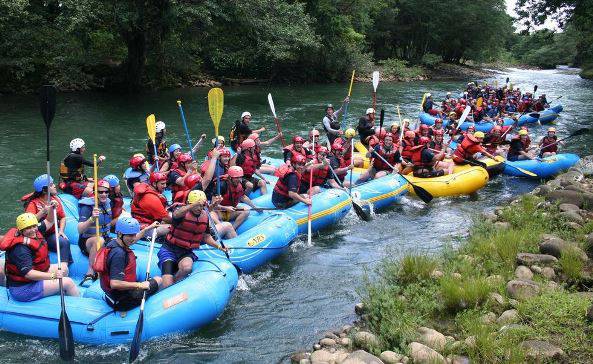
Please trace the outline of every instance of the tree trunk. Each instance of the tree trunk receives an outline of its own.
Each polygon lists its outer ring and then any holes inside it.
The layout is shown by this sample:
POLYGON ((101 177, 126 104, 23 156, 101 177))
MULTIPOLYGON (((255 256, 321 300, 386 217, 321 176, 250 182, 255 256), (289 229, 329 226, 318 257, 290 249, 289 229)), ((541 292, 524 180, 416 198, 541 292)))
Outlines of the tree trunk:
POLYGON ((146 41, 145 32, 137 30, 128 34, 124 37, 125 39, 128 52, 127 58, 125 64, 126 76, 125 74, 126 86, 130 92, 139 90, 142 84, 142 79, 144 75, 146 60, 146 41))

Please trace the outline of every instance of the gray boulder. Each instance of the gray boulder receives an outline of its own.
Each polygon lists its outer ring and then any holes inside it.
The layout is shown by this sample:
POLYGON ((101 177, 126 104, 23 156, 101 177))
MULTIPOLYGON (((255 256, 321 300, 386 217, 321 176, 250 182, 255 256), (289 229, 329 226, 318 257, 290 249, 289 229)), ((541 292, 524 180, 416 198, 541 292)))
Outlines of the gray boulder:
POLYGON ((506 289, 507 293, 510 297, 518 300, 522 300, 533 297, 539 295, 540 291, 540 287, 536 283, 532 281, 520 280, 512 280, 507 283, 506 289))
POLYGON ((521 265, 530 266, 532 265, 547 266, 557 263, 557 258, 551 255, 544 254, 522 253, 518 253, 516 258, 517 264, 521 265))

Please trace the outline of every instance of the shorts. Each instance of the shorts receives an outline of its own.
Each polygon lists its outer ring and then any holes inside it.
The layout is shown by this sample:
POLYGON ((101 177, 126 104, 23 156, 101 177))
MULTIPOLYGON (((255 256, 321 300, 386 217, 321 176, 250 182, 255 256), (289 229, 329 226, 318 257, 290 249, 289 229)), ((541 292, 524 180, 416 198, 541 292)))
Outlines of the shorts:
POLYGON ((160 249, 157 255, 159 259, 158 265, 161 270, 162 275, 174 275, 178 270, 178 262, 187 257, 190 257, 194 262, 198 260, 198 258, 191 249, 184 249, 179 247, 173 246, 167 244, 163 244, 160 249))
POLYGON ((20 286, 9 286, 9 291, 12 298, 17 301, 23 302, 27 302, 34 301, 40 299, 44 297, 43 292, 43 281, 37 281, 29 283, 20 286))
POLYGON ((113 298, 107 294, 105 294, 105 300, 110 307, 117 311, 128 311, 140 305, 142 300, 143 294, 145 292, 147 298, 152 295, 156 293, 159 289, 158 284, 154 278, 149 278, 149 290, 145 291, 139 289, 134 289, 126 291, 121 292, 116 299, 113 298))
POLYGON ((222 211, 217 211, 218 215, 220 219, 221 220, 227 222, 231 220, 231 211, 221 210, 222 211))

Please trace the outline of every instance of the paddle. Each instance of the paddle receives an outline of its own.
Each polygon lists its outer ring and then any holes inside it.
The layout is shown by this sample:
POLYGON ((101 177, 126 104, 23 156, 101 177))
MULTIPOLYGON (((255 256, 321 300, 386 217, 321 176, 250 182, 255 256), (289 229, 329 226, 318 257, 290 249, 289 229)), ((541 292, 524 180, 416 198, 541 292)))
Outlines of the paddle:
POLYGON ((380 112, 380 128, 379 130, 381 131, 383 127, 384 122, 384 118, 385 112, 383 108, 382 108, 380 112))
MULTIPOLYGON (((343 120, 341 126, 342 129, 345 129, 346 124, 347 126, 347 122, 348 110, 349 102, 344 105, 344 111, 343 120)), ((350 98, 353 85, 354 78, 355 74, 355 70, 353 70, 350 82, 348 94, 348 98, 350 98)), ((269 95, 269 99, 271 99, 271 95, 269 95)))
MULTIPOLYGON (((468 164, 474 166, 483 167, 481 168, 487 169, 487 165, 483 162, 475 160, 470 160, 462 158, 459 159, 461 159, 468 164)), ((441 150, 434 149, 432 148, 426 148, 429 150, 437 153, 441 153, 443 151, 441 150)))
MULTIPOLYGON (((417 196, 426 203, 429 203, 433 198, 433 197, 428 191, 421 187, 413 183, 407 178, 402 174, 400 174, 401 177, 409 183, 412 187, 417 196)), ((379 158, 394 171, 396 171, 395 167, 393 166, 388 162, 374 150, 372 149, 371 148, 371 153, 372 153, 379 158)))
MULTIPOLYGON (((506 161, 502 161, 503 164, 519 171, 522 173, 527 175, 531 177, 538 177, 538 175, 537 174, 533 172, 510 164, 505 160, 506 161)), ((490 159, 497 161, 496 159, 488 157, 490 159)))
POLYGON ((379 83, 379 79, 380 75, 378 71, 374 71, 372 75, 373 95, 372 93, 373 99, 373 108, 375 111, 376 107, 376 91, 379 83))
MULTIPOLYGON (((144 309, 146 298, 146 290, 144 290, 140 306, 140 311, 138 319, 136 326, 133 340, 130 347, 129 358, 129 363, 134 362, 138 356, 140 349, 142 332, 143 330, 143 323, 144 309)), ((148 259, 146 268, 145 281, 148 281, 150 277, 150 271, 154 247, 156 236, 157 228, 155 227, 152 234, 150 246, 148 259)))
POLYGON ((467 117, 471 111, 471 106, 467 105, 462 114, 460 118, 457 123, 455 130, 451 136, 449 143, 451 143, 452 140, 453 142, 453 137, 457 130, 459 130, 460 127, 462 123, 464 123, 467 117))
POLYGON ((420 106, 420 110, 423 111, 424 111, 424 104, 426 100, 427 94, 429 93, 424 93, 422 99, 420 106))
POLYGON ((181 101, 177 99, 177 103, 180 114, 184 128, 190 152, 192 159, 196 159, 194 157, 193 149, 191 141, 191 138, 188 129, 184 112, 181 101))
MULTIPOLYGON (((278 134, 281 134, 281 128, 279 120, 276 114, 275 107, 272 97, 271 93, 269 93, 268 96, 268 100, 270 108, 274 117, 274 119, 277 129, 278 134)), ((285 147, 286 143, 283 135, 282 134, 281 140, 282 146, 285 147)))
MULTIPOLYGON (((71 324, 66 312, 65 306, 64 293, 62 278, 59 278, 59 287, 61 303, 61 312, 59 320, 58 329, 60 356, 61 360, 69 361, 73 360, 75 355, 74 341, 72 331, 71 324)), ((46 164, 48 180, 48 187, 51 170, 50 167, 50 130, 51 124, 55 115, 56 107, 56 90, 54 86, 50 85, 43 85, 40 90, 40 109, 46 128, 46 164)), ((55 232, 58 270, 61 271, 61 258, 59 244, 59 240, 58 223, 56 210, 54 207, 53 214, 55 232)), ((48 206, 51 202, 51 195, 48 190, 48 206)))
MULTIPOLYGON (((350 139, 351 157, 351 164, 353 168, 354 166, 354 143, 355 145, 353 138, 350 139)), ((352 178, 353 180, 353 175, 352 170, 349 177, 349 193, 351 196, 352 192, 352 187, 353 183, 352 178)))
MULTIPOLYGON (((311 169, 309 172, 309 188, 308 195, 310 202, 308 206, 308 224, 307 228, 308 236, 308 244, 311 245, 312 241, 312 198, 313 176, 313 172, 311 169)), ((315 133, 313 133, 312 138, 312 149, 314 152, 315 148, 315 133)))
POLYGON ((146 123, 147 131, 149 138, 152 142, 155 156, 156 171, 160 170, 158 160, 158 156, 156 144, 156 128, 155 124, 156 124, 155 116, 154 114, 150 114, 146 119, 146 123))
MULTIPOLYGON (((361 220, 366 221, 366 222, 371 221, 371 216, 357 203, 354 199, 351 193, 351 187, 349 193, 353 208, 356 214, 361 220)), ((328 162, 328 166, 333 175, 336 182, 343 188, 343 185, 337 175, 335 171, 332 167, 328 162)), ((350 174, 352 175, 352 170, 350 174)))
POLYGON ((476 102, 476 107, 481 107, 483 103, 483 97, 479 97, 476 102))
MULTIPOLYGON (((224 95, 222 89, 218 88, 212 88, 208 93, 208 103, 209 113, 214 126, 215 134, 215 148, 219 147, 218 146, 218 136, 219 126, 221 119, 223 111, 224 101, 224 95)), ((220 195, 220 172, 218 166, 215 167, 216 175, 217 195, 220 195)))
POLYGON ((403 124, 401 116, 400 109, 399 105, 396 106, 397 109, 398 117, 400 125, 400 138, 399 136, 400 144, 403 139, 403 135, 404 133, 405 127, 403 124))
POLYGON ((537 150, 540 151, 545 148, 552 146, 562 141, 578 136, 590 133, 592 129, 586 128, 581 128, 572 133, 568 136, 564 138, 557 140, 554 142, 544 146, 539 147, 537 150))
MULTIPOLYGON (((98 172, 97 155, 93 153, 93 166, 94 188, 94 205, 95 209, 99 209, 98 202, 98 172)), ((96 246, 97 252, 100 248, 102 243, 100 236, 99 219, 95 219, 95 228, 96 246)))
POLYGON ((509 85, 510 78, 508 77, 507 76, 505 83, 506 88, 508 89, 509 85))

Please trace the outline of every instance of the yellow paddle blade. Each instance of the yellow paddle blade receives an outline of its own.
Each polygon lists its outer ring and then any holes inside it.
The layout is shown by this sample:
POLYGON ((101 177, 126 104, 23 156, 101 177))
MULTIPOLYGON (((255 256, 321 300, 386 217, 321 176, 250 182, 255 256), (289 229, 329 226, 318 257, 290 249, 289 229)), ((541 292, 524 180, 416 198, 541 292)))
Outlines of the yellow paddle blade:
POLYGON ((349 87, 348 96, 351 96, 352 86, 353 88, 353 83, 355 75, 355 69, 354 71, 353 69, 352 74, 349 87))
POLYGON ((147 132, 149 137, 153 143, 154 144, 155 143, 156 135, 156 128, 155 124, 156 124, 155 116, 154 114, 150 114, 146 119, 147 132))
POLYGON ((479 97, 476 102, 476 107, 481 107, 483 102, 483 98, 481 97, 479 97))
POLYGON ((424 93, 422 99, 420 106, 420 109, 422 112, 424 104, 426 99, 427 93, 424 93))
POLYGON ((359 141, 354 144, 355 149, 360 153, 364 155, 366 155, 367 152, 368 154, 368 149, 359 141))
POLYGON ((538 177, 538 175, 530 171, 515 166, 516 169, 525 174, 532 177, 538 177))
POLYGON ((208 101, 209 113, 213 123, 215 130, 215 134, 218 135, 218 130, 223 111, 224 101, 224 97, 223 90, 219 88, 212 88, 208 93, 208 101))

